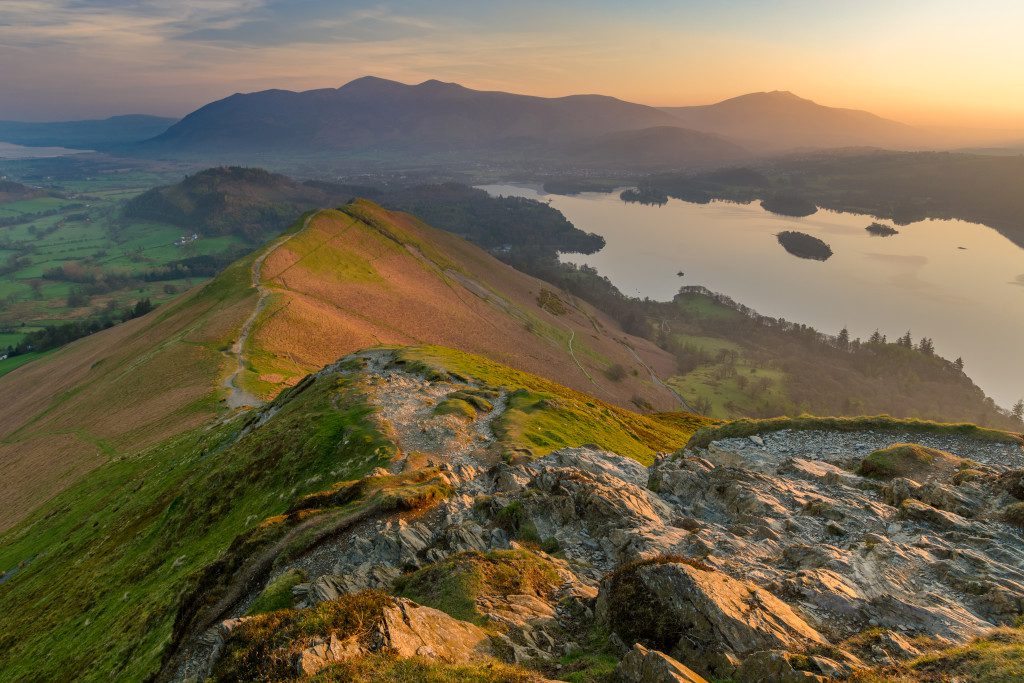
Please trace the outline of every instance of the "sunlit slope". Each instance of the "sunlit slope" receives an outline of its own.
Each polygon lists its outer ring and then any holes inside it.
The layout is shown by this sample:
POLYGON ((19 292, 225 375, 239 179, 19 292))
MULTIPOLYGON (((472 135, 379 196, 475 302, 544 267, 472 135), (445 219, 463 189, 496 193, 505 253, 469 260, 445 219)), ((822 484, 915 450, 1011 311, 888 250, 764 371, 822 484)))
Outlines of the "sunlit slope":
MULTIPOLYGON (((677 449, 710 420, 683 413, 640 415, 480 357, 437 346, 374 351, 345 359, 278 396, 270 406, 198 427, 137 453, 102 464, 0 537, 0 681, 152 680, 170 647, 195 615, 203 616, 231 587, 250 558, 294 534, 296 520, 304 519, 316 538, 352 510, 383 518, 395 510, 377 496, 342 508, 333 506, 291 514, 297 501, 336 482, 359 479, 378 466, 398 465, 405 456, 413 476, 424 453, 403 453, 379 412, 397 401, 418 401, 430 382, 509 397, 494 419, 493 459, 534 458, 562 446, 589 443, 620 450, 643 462, 652 462, 655 453, 677 449), (382 394, 382 376, 389 371, 425 378, 400 395, 382 394)), ((410 487, 391 490, 396 497, 418 492, 414 475, 410 487)), ((448 451, 442 448, 431 456, 443 459, 448 451)), ((298 548, 316 542, 302 536, 298 548)))
POLYGON ((264 401, 318 368, 354 350, 375 345, 438 344, 477 353, 520 370, 526 370, 619 405, 664 410, 679 409, 673 394, 653 381, 648 367, 663 377, 673 373, 673 358, 648 342, 625 335, 614 322, 567 295, 510 268, 461 239, 426 226, 408 215, 388 212, 373 203, 360 201, 342 208, 312 214, 279 240, 232 265, 214 280, 145 316, 71 344, 0 378, 0 461, 5 483, 0 489, 0 529, 6 528, 103 462, 144 448, 200 424, 227 410, 232 391, 264 401), (233 350, 241 337, 241 360, 233 350), (261 288, 253 287, 254 272, 261 288))
POLYGON ((259 275, 269 299, 254 323, 243 349, 245 368, 237 383, 256 396, 267 400, 303 376, 352 351, 374 345, 438 344, 479 354, 521 370, 529 371, 619 405, 667 410, 680 407, 674 396, 652 380, 648 367, 665 377, 675 368, 673 359, 648 341, 626 335, 613 321, 575 298, 507 266, 480 249, 448 233, 433 229, 407 214, 388 211, 362 199, 339 209, 318 212, 306 225, 265 255, 259 275))
POLYGON ((0 489, 0 530, 7 526, 105 460, 144 448, 206 421, 218 412, 218 377, 223 373, 224 353, 256 297, 248 285, 249 259, 235 264, 214 281, 145 316, 74 342, 0 378, 0 464, 4 481, 0 489))

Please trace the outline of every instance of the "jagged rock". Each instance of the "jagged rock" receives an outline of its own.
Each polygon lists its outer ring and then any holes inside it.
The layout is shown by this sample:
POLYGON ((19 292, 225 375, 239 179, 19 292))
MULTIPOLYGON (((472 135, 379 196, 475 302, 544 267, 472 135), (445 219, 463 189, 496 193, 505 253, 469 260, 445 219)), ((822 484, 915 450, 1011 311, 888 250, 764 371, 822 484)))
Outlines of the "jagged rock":
POLYGON ((450 662, 465 661, 479 654, 483 650, 488 638, 483 630, 472 624, 454 619, 443 612, 432 608, 419 605, 407 599, 397 598, 392 606, 385 609, 382 624, 377 642, 402 657, 421 656, 450 662))
MULTIPOLYGON (((632 614, 615 614, 614 609, 630 610, 628 605, 619 603, 623 596, 644 595, 650 610, 660 614, 659 634, 652 633, 651 637, 664 638, 670 634, 677 639, 671 654, 707 673, 727 673, 739 658, 754 651, 769 649, 802 649, 813 644, 825 644, 826 640, 787 605, 767 591, 751 583, 731 578, 720 571, 668 561, 642 565, 610 579, 602 586, 602 594, 599 598, 599 616, 614 628, 631 618, 632 614), (626 594, 623 582, 638 582, 626 594)), ((641 624, 631 628, 640 634, 645 625, 641 624)))
POLYGON ((400 657, 423 657, 450 662, 465 662, 487 653, 487 634, 475 625, 457 620, 442 612, 402 598, 396 598, 383 611, 382 618, 363 642, 354 637, 342 639, 333 634, 328 638, 315 643, 298 654, 295 659, 294 667, 297 675, 312 676, 333 663, 360 656, 368 652, 386 650, 400 657))
POLYGON ((957 514, 940 510, 930 505, 908 497, 900 505, 900 513, 903 518, 934 526, 941 529, 969 533, 971 528, 969 523, 957 514))
POLYGON ((811 658, 780 650, 769 650, 757 652, 746 658, 736 671, 735 679, 741 683, 828 683, 829 678, 817 672, 797 667, 816 667, 811 658))
POLYGON ((333 633, 328 640, 315 643, 301 652, 296 656, 294 666, 296 674, 304 676, 312 676, 333 663, 342 661, 365 654, 367 651, 356 638, 339 639, 333 633))
POLYGON ((615 677, 622 683, 708 683, 705 679, 684 665, 660 651, 648 649, 639 644, 635 644, 632 650, 626 654, 615 670, 615 677))

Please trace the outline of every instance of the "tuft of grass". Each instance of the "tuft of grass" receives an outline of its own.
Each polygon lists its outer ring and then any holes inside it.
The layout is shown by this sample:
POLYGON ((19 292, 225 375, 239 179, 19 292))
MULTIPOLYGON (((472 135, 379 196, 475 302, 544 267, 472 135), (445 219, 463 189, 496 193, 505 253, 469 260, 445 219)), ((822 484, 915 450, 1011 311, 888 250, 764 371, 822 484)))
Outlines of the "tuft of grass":
POLYGON ((472 551, 463 553, 399 578, 395 586, 396 593, 419 603, 445 612, 454 618, 483 625, 487 620, 476 608, 476 600, 481 597, 504 597, 509 595, 524 594, 546 597, 562 583, 550 561, 527 549, 483 552, 472 551))
POLYGON ((442 401, 435 407, 433 411, 435 415, 452 415, 470 421, 475 420, 477 416, 476 408, 467 401, 460 398, 455 398, 449 397, 442 401))
POLYGON ((292 569, 285 572, 276 578, 270 583, 250 606, 245 615, 255 615, 293 607, 293 601, 292 588, 305 580, 305 573, 297 569, 292 569))
POLYGON ((687 443, 687 448, 705 448, 711 443, 721 439, 742 437, 782 430, 877 431, 928 433, 963 437, 992 442, 1024 444, 1024 438, 1021 434, 983 427, 969 423, 944 423, 908 418, 895 418, 887 415, 852 417, 823 417, 808 415, 801 415, 797 417, 781 417, 761 419, 739 419, 699 430, 687 443))
POLYGON ((954 680, 976 683, 1016 683, 1024 679, 1024 629, 1019 628, 1001 627, 993 630, 984 636, 965 644, 931 652, 907 663, 878 671, 864 672, 851 679, 857 683, 878 683, 894 681, 909 683, 941 683, 954 680))
POLYGON ((1009 524, 1024 528, 1024 502, 1016 502, 1004 507, 1001 512, 1002 519, 1009 524))
POLYGON ((863 460, 858 470, 859 475, 881 479, 890 479, 896 477, 916 477, 927 473, 953 469, 960 464, 961 459, 949 453, 917 444, 902 443, 874 451, 863 460))
POLYGON ((380 591, 369 590, 357 593, 344 595, 335 600, 324 602, 303 610, 283 609, 246 619, 231 632, 223 652, 213 671, 213 679, 225 681, 285 681, 294 679, 294 657, 314 641, 334 634, 341 639, 352 637, 362 640, 368 638, 374 626, 382 620, 384 610, 392 601, 391 597, 380 591))

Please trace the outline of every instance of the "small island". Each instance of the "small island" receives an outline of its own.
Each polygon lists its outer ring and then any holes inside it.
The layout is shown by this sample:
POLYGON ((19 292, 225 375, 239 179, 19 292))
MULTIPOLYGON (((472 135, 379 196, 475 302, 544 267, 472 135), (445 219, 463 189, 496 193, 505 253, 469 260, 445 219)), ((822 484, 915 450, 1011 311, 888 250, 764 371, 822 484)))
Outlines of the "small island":
POLYGON ((823 241, 810 235, 796 231, 785 231, 777 234, 778 241, 789 253, 801 258, 824 261, 833 255, 831 247, 823 241))
POLYGON ((797 194, 788 192, 780 192, 761 201, 761 205, 765 210, 776 214, 795 217, 804 217, 812 215, 819 209, 815 203, 797 194))
POLYGON ((899 231, 892 227, 878 222, 874 222, 865 228, 868 233, 874 236, 886 237, 899 234, 899 231))
POLYGON ((660 206, 668 203, 668 196, 662 191, 649 187, 643 188, 633 188, 627 189, 620 193, 620 199, 626 202, 660 206))

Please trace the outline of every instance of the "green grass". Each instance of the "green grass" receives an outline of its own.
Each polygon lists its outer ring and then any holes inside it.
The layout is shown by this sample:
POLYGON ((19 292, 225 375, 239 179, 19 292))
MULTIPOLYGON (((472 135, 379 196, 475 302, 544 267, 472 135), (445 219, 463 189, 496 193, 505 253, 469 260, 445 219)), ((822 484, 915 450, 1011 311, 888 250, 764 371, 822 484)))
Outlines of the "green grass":
POLYGON ((53 351, 44 351, 46 352, 30 353, 23 354, 0 361, 0 377, 39 358, 44 357, 53 351))
POLYGON ((121 457, 95 470, 22 523, 0 536, 0 570, 23 566, 0 590, 0 669, 10 681, 144 679, 155 672, 172 634, 172 623, 181 601, 207 574, 207 569, 242 533, 242 538, 272 536, 280 524, 262 521, 286 512, 295 499, 335 478, 356 478, 391 458, 392 449, 367 419, 369 411, 354 388, 329 378, 306 388, 260 429, 238 440, 239 421, 198 429, 138 455, 121 457))
POLYGON ((916 444, 896 444, 886 448, 874 451, 863 460, 858 471, 860 475, 881 479, 890 479, 896 477, 914 477, 942 467, 951 468, 955 467, 963 460, 948 453, 916 444))
POLYGON ((495 434, 506 449, 528 451, 535 456, 541 456, 561 448, 591 444, 647 464, 653 462, 654 453, 676 450, 699 428, 713 422, 699 416, 684 414, 660 416, 645 416, 622 409, 533 375, 515 370, 475 355, 433 346, 398 349, 398 358, 408 369, 436 377, 450 376, 478 381, 493 389, 503 388, 509 391, 507 410, 493 422, 495 434))
POLYGON ((676 296, 674 302, 679 311, 687 316, 719 320, 735 319, 744 315, 734 309, 718 303, 711 298, 703 294, 693 293, 683 293, 676 296))
POLYGON ((292 588, 305 580, 305 574, 301 570, 293 569, 281 574, 265 587, 263 591, 251 605, 246 612, 247 615, 255 615, 293 607, 293 601, 292 588))
POLYGON ((284 609, 260 615, 245 621, 232 632, 214 669, 213 676, 218 681, 285 681, 294 679, 293 658, 315 640, 329 637, 333 632, 340 640, 352 637, 363 640, 369 638, 372 627, 382 619, 384 610, 392 600, 380 591, 365 591, 358 593, 344 595, 335 600, 320 603, 313 607, 301 610, 284 609))
POLYGON ((854 683, 941 683, 952 680, 967 681, 974 683, 1016 683, 1024 679, 1024 629, 1003 627, 995 629, 984 636, 965 644, 934 651, 905 664, 877 671, 867 672, 854 676, 854 683))
POLYGON ((1024 444, 1024 435, 983 427, 969 423, 944 423, 908 418, 894 418, 886 415, 854 417, 823 417, 802 415, 797 417, 784 417, 761 419, 740 419, 698 431, 687 444, 687 448, 705 448, 714 441, 727 438, 745 437, 757 434, 783 430, 876 431, 928 433, 963 437, 992 442, 1024 444))
POLYGON ((442 562, 434 564, 402 577, 396 582, 395 593, 413 601, 442 611, 457 619, 483 625, 487 623, 486 617, 476 609, 476 601, 483 596, 491 598, 527 594, 545 598, 560 585, 559 575, 549 561, 529 550, 518 549, 483 553, 474 551, 458 554, 442 562))
POLYGON ((703 364, 685 375, 670 377, 667 383, 690 401, 702 398, 708 400, 711 406, 706 415, 716 418, 726 419, 756 412, 759 406, 767 402, 784 403, 788 401, 785 389, 786 374, 778 370, 756 367, 742 360, 735 364, 735 373, 722 376, 720 363, 703 364), (765 381, 768 387, 756 393, 752 389, 752 384, 765 381))
POLYGON ((477 413, 473 405, 466 401, 460 398, 446 398, 435 407, 434 412, 437 415, 453 415, 470 421, 475 420, 477 413))

